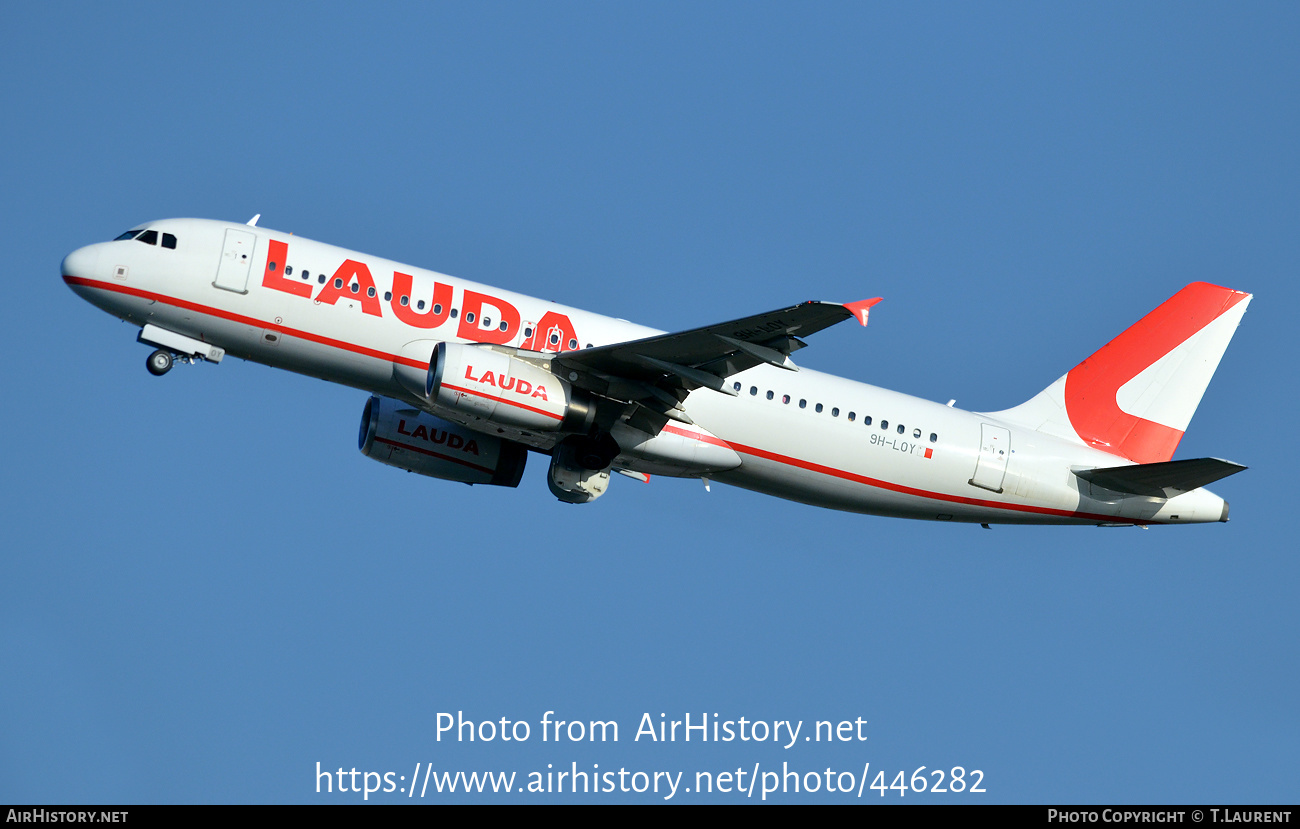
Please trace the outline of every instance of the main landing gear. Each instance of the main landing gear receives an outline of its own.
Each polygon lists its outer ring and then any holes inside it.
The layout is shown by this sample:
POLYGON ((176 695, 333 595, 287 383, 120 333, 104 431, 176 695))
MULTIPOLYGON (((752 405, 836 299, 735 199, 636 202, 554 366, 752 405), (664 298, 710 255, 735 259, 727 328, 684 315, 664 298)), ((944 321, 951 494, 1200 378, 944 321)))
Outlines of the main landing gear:
POLYGON ((571 446, 573 454, 577 462, 582 468, 593 471, 606 470, 622 450, 612 436, 607 432, 599 432, 589 436, 567 438, 565 442, 571 446))
POLYGON ((554 447, 548 475, 548 488, 560 501, 577 504, 587 503, 603 495, 608 486, 610 478, 609 464, 617 454, 617 444, 610 437, 608 443, 613 445, 613 455, 606 458, 611 449, 605 442, 593 437, 569 436, 554 447))

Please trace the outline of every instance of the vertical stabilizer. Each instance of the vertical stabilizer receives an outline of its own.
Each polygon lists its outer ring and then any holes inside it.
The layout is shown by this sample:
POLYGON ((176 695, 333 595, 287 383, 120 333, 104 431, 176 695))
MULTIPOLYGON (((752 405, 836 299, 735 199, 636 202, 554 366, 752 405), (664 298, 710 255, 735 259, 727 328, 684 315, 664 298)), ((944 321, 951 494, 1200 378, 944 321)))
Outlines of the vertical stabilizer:
POLYGON ((993 415, 1045 433, 1078 441, 1138 463, 1156 463, 1170 460, 1252 296, 1205 282, 1191 283, 1029 401, 1019 406, 993 415))

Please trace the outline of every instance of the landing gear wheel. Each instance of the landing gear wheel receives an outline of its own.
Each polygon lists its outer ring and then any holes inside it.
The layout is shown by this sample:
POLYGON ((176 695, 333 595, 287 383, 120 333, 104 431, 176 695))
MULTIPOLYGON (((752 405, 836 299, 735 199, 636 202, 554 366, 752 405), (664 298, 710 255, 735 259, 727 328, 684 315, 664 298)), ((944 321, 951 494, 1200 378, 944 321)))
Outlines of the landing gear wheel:
POLYGON ((161 376, 165 374, 172 368, 173 362, 172 356, 169 352, 160 349, 151 353, 147 359, 146 364, 147 369, 153 376, 161 376))
POLYGON ((584 438, 577 442, 576 448, 576 459, 583 468, 590 470, 602 470, 607 468, 622 450, 612 436, 607 433, 601 433, 597 435, 584 438))

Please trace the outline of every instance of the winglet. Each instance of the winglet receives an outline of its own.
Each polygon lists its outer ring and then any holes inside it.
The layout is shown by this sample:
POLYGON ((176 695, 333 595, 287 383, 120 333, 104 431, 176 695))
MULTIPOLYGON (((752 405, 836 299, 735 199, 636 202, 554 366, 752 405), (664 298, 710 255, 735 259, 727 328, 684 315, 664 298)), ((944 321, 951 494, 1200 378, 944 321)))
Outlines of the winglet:
POLYGON ((251 218, 245 225, 252 226, 256 226, 257 223, 261 216, 260 212, 251 218))
POLYGON ((876 304, 882 301, 882 296, 870 299, 843 304, 845 308, 849 310, 862 326, 867 326, 869 309, 876 304))

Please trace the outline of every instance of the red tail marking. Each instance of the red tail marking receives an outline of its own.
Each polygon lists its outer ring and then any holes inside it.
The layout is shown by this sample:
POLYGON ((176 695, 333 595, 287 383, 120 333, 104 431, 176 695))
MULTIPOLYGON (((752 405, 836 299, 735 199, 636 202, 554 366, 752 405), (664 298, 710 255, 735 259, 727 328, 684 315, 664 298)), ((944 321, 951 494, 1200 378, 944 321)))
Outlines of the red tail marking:
POLYGON ((1170 460, 1183 434, 1180 430, 1128 414, 1118 407, 1116 396, 1122 386, 1249 295, 1201 281, 1187 286, 1066 374, 1064 396, 1068 417, 1076 433, 1089 445, 1140 463, 1150 463, 1170 460))

